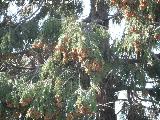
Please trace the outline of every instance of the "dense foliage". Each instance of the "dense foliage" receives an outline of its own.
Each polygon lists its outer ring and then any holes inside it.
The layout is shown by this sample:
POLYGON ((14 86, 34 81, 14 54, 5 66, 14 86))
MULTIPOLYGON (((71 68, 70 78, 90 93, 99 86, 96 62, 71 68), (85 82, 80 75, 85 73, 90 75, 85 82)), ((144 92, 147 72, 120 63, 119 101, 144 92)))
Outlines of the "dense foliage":
POLYGON ((159 14, 160 10, 160 0, 95 0, 91 1, 91 9, 89 17, 82 21, 77 21, 82 12, 82 3, 78 0, 61 0, 41 1, 31 0, 27 1, 23 0, 19 1, 13 0, 4 0, 0 2, 0 119, 5 120, 15 119, 28 120, 36 120, 40 119, 49 120, 80 120, 84 119, 91 120, 95 119, 100 120, 116 120, 115 116, 121 114, 121 119, 138 120, 158 119, 160 108, 159 110, 160 91, 159 87, 160 73, 160 54, 155 54, 152 49, 159 49, 160 45, 160 18, 159 14), (112 40, 108 31, 109 26, 108 21, 112 19, 114 23, 120 24, 122 19, 125 19, 125 29, 122 38, 112 40), (115 113, 116 106, 114 102, 123 101, 122 109, 117 113, 115 113), (126 99, 120 99, 118 94, 123 90, 127 92, 126 99), (9 8, 16 5, 17 11, 12 14, 9 8), (109 10, 117 11, 114 15, 109 16, 109 10), (148 84, 155 84, 149 88, 145 87, 148 84), (109 41, 114 41, 112 45, 109 41), (144 105, 148 103, 151 105, 144 105))

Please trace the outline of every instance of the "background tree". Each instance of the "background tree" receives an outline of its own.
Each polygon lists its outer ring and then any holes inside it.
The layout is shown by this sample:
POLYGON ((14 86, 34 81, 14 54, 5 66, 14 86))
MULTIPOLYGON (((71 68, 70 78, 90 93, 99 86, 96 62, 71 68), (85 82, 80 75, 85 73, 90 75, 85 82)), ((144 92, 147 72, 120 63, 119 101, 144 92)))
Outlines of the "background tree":
POLYGON ((78 0, 65 0, 61 1, 57 0, 51 1, 35 0, 23 1, 0 1, 0 60, 0 117, 2 120, 13 119, 28 119, 61 120, 65 119, 69 120, 78 119, 116 120, 115 107, 115 102, 120 100, 116 95, 122 90, 127 91, 127 99, 122 99, 123 105, 120 112, 126 116, 126 119, 131 120, 140 119, 138 120, 156 119, 159 114, 159 85, 160 73, 159 68, 160 64, 160 60, 159 54, 154 54, 152 48, 159 48, 159 18, 160 4, 159 0, 129 0, 91 0, 91 10, 89 16, 81 22, 76 22, 82 11, 82 3, 78 0), (110 44, 110 36, 108 31, 110 19, 119 24, 123 18, 126 21, 124 34, 122 38, 115 40, 113 44, 110 44), (15 4, 17 11, 13 16, 8 9, 15 4), (146 88, 147 82, 156 84, 150 89, 146 88), (149 107, 145 106, 142 102, 149 102, 153 105, 149 107), (116 10, 115 15, 110 15, 109 11, 113 9, 116 10))

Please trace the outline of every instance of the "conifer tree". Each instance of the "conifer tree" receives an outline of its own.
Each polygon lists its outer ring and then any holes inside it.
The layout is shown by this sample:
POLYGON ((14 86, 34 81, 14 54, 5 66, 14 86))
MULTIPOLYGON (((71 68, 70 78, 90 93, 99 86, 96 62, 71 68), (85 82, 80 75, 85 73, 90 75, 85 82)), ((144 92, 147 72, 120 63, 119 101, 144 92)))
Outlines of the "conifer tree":
POLYGON ((133 120, 141 120, 158 119, 159 113, 160 87, 159 89, 160 71, 160 54, 155 54, 152 49, 159 49, 160 41, 160 18, 159 14, 160 10, 160 0, 91 0, 90 3, 91 8, 89 16, 81 21, 78 20, 83 10, 82 1, 78 0, 38 0, 20 0, 2 0, 0 3, 0 120, 50 120, 117 120, 117 115, 121 112, 122 119, 133 120), (121 38, 112 40, 109 31, 109 19, 118 24, 125 20, 125 29, 121 38), (117 113, 114 113, 118 106, 114 105, 118 100, 123 102, 121 110, 117 113), (120 99, 117 94, 122 90, 126 91, 126 99, 120 99), (16 13, 9 8, 16 6, 16 13), (145 87, 147 84, 155 84, 150 88, 145 87), (109 15, 112 10, 116 11, 113 15, 109 15), (150 103, 150 106, 146 106, 145 103, 150 103), (114 41, 111 45, 110 41, 114 41))

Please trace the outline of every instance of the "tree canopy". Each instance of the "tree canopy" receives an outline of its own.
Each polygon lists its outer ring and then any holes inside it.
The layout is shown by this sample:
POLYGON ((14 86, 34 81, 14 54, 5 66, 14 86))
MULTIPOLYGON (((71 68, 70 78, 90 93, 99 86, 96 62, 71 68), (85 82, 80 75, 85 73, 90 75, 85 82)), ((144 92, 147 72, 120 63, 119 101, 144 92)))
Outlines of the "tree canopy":
POLYGON ((117 115, 121 117, 120 119, 135 120, 141 120, 158 119, 160 111, 159 106, 160 102, 160 53, 155 53, 154 50, 159 50, 160 46, 160 0, 90 0, 91 7, 89 16, 81 21, 79 19, 83 10, 83 6, 82 1, 78 0, 27 0, 0 0, 0 120, 52 120, 117 120, 117 115), (112 39, 109 30, 110 25, 109 20, 115 24, 119 24, 125 19, 125 28, 122 36, 116 39, 112 39), (125 99, 120 99, 119 94, 124 90, 126 93, 125 99), (116 109, 121 106, 116 106, 116 102, 122 102, 121 110, 116 113, 116 109), (17 10, 10 11, 14 5, 17 10), (112 15, 110 11, 116 11, 112 15), (151 87, 147 88, 148 83, 151 87))

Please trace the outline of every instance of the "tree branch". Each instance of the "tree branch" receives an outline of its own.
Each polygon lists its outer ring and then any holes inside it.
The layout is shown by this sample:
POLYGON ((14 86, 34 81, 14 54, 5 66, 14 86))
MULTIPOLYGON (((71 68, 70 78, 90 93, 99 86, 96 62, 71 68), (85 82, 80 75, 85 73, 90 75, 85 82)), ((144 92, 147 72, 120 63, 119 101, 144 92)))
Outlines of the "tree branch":
POLYGON ((30 16, 25 18, 21 21, 19 23, 15 29, 17 29, 17 28, 28 20, 32 18, 40 9, 42 6, 44 2, 44 0, 41 0, 39 1, 40 3, 35 11, 36 12, 31 13, 33 14, 31 15, 30 16))

